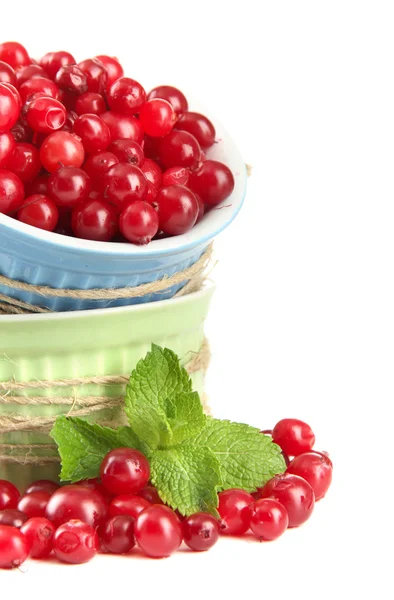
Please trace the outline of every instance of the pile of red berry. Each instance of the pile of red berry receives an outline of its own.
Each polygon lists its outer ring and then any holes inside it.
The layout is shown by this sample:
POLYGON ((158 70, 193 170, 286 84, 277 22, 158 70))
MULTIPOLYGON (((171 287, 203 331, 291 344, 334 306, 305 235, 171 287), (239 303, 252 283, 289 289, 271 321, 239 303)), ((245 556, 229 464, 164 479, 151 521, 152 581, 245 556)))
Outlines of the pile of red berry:
POLYGON ((219 520, 207 513, 200 512, 184 518, 162 502, 155 488, 149 485, 150 469, 148 460, 139 451, 128 448, 119 448, 108 453, 101 464, 100 479, 86 480, 77 484, 60 487, 54 482, 46 480, 37 481, 27 488, 22 498, 14 485, 4 480, 0 481, 0 568, 17 567, 28 558, 46 558, 53 552, 58 560, 69 563, 81 563, 89 561, 98 551, 119 554, 129 553, 137 543, 145 555, 156 558, 167 557, 178 549, 183 540, 193 551, 206 551, 215 544, 221 534, 243 535, 250 530, 260 541, 277 539, 288 527, 297 527, 306 521, 312 513, 315 501, 322 498, 330 486, 332 475, 332 464, 326 453, 320 453, 312 450, 315 438, 310 427, 301 421, 293 419, 284 419, 277 424, 271 433, 274 441, 281 447, 287 464, 286 472, 271 479, 253 495, 241 489, 231 489, 219 493, 219 520), (294 457, 290 463, 288 456, 294 457))
POLYGON ((25 48, 17 42, 0 43, 0 211, 30 225, 63 234, 98 241, 126 241, 144 245, 157 236, 172 236, 185 233, 201 220, 205 212, 215 207, 230 195, 234 187, 234 178, 229 168, 221 162, 207 159, 204 152, 215 143, 215 129, 208 117, 188 110, 188 101, 181 91, 171 86, 158 86, 147 94, 139 82, 124 76, 123 69, 117 59, 103 55, 78 62, 66 51, 50 52, 37 61, 30 58, 25 48))

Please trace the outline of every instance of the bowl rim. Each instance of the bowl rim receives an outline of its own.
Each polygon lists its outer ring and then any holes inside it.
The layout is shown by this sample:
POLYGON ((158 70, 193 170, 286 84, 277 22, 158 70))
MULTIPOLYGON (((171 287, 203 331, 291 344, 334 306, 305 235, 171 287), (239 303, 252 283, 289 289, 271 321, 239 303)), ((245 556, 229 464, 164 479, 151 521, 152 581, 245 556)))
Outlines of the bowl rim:
POLYGON ((247 173, 246 166, 236 144, 218 119, 203 106, 193 104, 192 110, 206 114, 215 124, 217 143, 207 151, 213 151, 214 156, 208 158, 212 160, 221 160, 229 165, 234 174, 235 182, 234 193, 211 211, 190 231, 181 235, 155 240, 145 246, 115 242, 102 242, 80 239, 42 230, 18 221, 6 215, 0 213, 0 225, 23 236, 24 241, 42 243, 58 250, 63 249, 68 252, 104 254, 108 256, 141 257, 151 257, 175 254, 206 244, 228 226, 238 214, 245 199, 247 183, 247 173))

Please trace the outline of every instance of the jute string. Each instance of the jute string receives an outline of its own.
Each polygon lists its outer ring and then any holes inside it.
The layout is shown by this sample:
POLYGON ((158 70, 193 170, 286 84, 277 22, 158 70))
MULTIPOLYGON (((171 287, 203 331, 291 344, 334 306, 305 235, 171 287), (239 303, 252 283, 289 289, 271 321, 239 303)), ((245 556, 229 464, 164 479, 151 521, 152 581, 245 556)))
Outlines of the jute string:
MULTIPOLYGON (((119 408, 123 405, 125 395, 111 396, 78 396, 76 388, 87 385, 114 386, 126 387, 129 377, 124 375, 108 375, 67 379, 21 382, 14 381, 0 382, 0 406, 14 405, 18 406, 61 405, 70 407, 67 416, 83 417, 93 415, 101 411, 119 408), (14 396, 13 392, 32 390, 56 389, 57 388, 74 388, 75 396, 14 396)), ((42 465, 60 462, 56 450, 56 446, 51 444, 0 444, 0 463, 17 463, 25 465, 42 465), (39 457, 36 453, 44 451, 45 455, 39 457), (53 452, 51 456, 49 450, 53 452)), ((8 413, 0 417, 0 434, 23 432, 48 433, 56 420, 56 416, 45 416, 33 417, 16 413, 8 413)), ((194 353, 185 366, 189 374, 199 371, 206 372, 210 359, 210 352, 208 343, 205 339, 199 352, 194 353)), ((108 422, 97 419, 97 423, 114 427, 125 424, 118 418, 108 422)), ((203 397, 203 403, 206 408, 206 398, 203 397)))
MULTIPOLYGON (((161 292, 173 286, 178 285, 186 281, 187 293, 195 290, 197 286, 201 286, 205 271, 210 261, 212 254, 212 245, 211 243, 196 263, 185 269, 170 276, 165 276, 159 280, 132 287, 114 288, 72 289, 57 289, 49 286, 35 285, 11 279, 0 274, 0 284, 14 290, 20 290, 39 295, 45 298, 66 298, 84 300, 113 300, 137 298, 161 292)), ((31 304, 14 298, 0 292, 0 314, 13 314, 42 313, 53 312, 49 309, 31 304)))

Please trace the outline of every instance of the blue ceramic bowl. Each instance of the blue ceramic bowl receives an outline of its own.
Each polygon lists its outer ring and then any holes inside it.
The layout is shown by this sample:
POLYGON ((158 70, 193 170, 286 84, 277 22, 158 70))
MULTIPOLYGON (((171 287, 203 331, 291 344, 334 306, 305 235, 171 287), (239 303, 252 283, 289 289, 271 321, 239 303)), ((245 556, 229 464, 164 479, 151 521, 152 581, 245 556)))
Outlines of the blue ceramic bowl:
MULTIPOLYGON (((224 201, 222 210, 212 210, 188 233, 175 237, 153 241, 147 246, 136 246, 131 244, 96 242, 68 237, 34 228, 0 213, 0 274, 12 279, 32 284, 71 289, 118 288, 152 282, 183 270, 196 262, 205 250, 209 242, 233 220, 241 208, 246 190, 246 172, 244 162, 234 143, 214 117, 218 142, 208 151, 208 157, 222 161, 230 167, 235 177, 235 188, 232 195, 224 201)), ((139 298, 116 300, 78 300, 66 298, 45 298, 33 293, 14 290, 0 285, 0 292, 35 305, 45 306, 54 311, 70 311, 149 302, 171 298, 187 281, 160 292, 139 298)))

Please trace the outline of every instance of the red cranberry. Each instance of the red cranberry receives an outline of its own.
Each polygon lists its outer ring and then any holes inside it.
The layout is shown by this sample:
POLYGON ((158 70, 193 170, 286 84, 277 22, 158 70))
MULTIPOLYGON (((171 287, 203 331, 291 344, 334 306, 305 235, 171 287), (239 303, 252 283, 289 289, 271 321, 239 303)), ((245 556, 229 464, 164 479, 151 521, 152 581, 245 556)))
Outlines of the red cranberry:
POLYGON ((16 71, 16 77, 17 83, 19 87, 26 81, 33 77, 38 76, 48 78, 48 75, 44 69, 40 66, 35 64, 31 64, 21 68, 16 71))
POLYGON ((69 166, 80 167, 83 163, 85 154, 82 143, 77 136, 63 131, 58 131, 49 135, 44 141, 40 150, 40 157, 42 164, 46 170, 52 173, 56 171, 63 166, 69 166))
POLYGON ((287 468, 286 472, 299 476, 306 480, 311 486, 314 492, 316 501, 324 497, 332 481, 332 476, 333 466, 331 461, 327 455, 315 452, 308 452, 296 456, 290 463, 287 468))
POLYGON ((17 121, 19 116, 20 108, 17 98, 13 91, 8 86, 8 84, 0 83, 0 133, 7 132, 14 126, 17 121))
POLYGON ((119 160, 121 162, 129 163, 134 165, 140 167, 144 161, 144 156, 143 151, 140 145, 136 142, 130 139, 119 139, 112 142, 108 148, 108 151, 113 153, 119 160))
POLYGON ((100 241, 109 241, 113 239, 118 229, 118 215, 115 207, 101 199, 89 199, 80 202, 73 210, 71 224, 75 236, 79 238, 100 241))
POLYGON ((129 448, 119 448, 109 452, 104 458, 101 464, 100 471, 101 480, 105 487, 111 492, 115 494, 132 494, 138 492, 147 484, 150 474, 149 462, 143 454, 137 450, 129 448))
POLYGON ((180 117, 175 126, 176 129, 186 131, 193 135, 197 140, 202 148, 206 148, 212 146, 214 143, 216 134, 215 129, 211 121, 205 116, 195 112, 184 112, 180 117))
MULTIPOLYGON (((110 493, 104 486, 101 481, 97 478, 88 479, 79 481, 76 485, 81 485, 90 489, 92 489, 101 494, 107 503, 110 503, 113 498, 113 494, 110 493)), ((93 200, 99 199, 99 195, 98 197, 93 200)), ((91 199, 93 199, 90 195, 89 197, 91 199)))
POLYGON ((10 132, 16 142, 27 142, 31 141, 32 133, 28 126, 19 119, 16 124, 12 128, 10 132))
POLYGON ((72 65, 76 63, 74 57, 69 53, 65 51, 59 51, 55 52, 50 52, 46 54, 39 60, 39 64, 47 73, 50 78, 55 79, 55 77, 60 68, 68 65, 72 65))
POLYGON ((0 525, 5 526, 11 526, 20 529, 23 524, 27 521, 28 517, 26 514, 17 509, 6 508, 0 511, 0 525))
POLYGON ((17 84, 17 78, 16 74, 14 70, 11 66, 6 63, 2 61, 0 61, 0 83, 9 83, 15 87, 17 84))
POLYGON ((29 557, 36 559, 47 558, 51 552, 53 547, 53 536, 55 532, 55 528, 50 521, 42 517, 33 517, 26 521, 20 530, 27 540, 30 547, 29 557))
POLYGON ((99 116, 107 123, 110 129, 112 141, 119 139, 131 139, 141 145, 144 137, 143 130, 139 120, 135 117, 131 115, 125 115, 111 111, 107 111, 99 116))
MULTIPOLYGON (((17 217, 18 220, 32 226, 49 231, 54 231, 57 225, 59 217, 58 208, 53 200, 41 194, 35 194, 24 199, 23 206, 18 210, 17 217)), ((38 492, 36 493, 46 494, 46 492, 38 492)), ((41 515, 28 515, 31 516, 43 516, 41 515)))
POLYGON ((151 100, 155 98, 163 99, 169 102, 177 114, 182 113, 188 109, 188 104, 186 98, 182 92, 176 88, 171 86, 158 86, 150 91, 147 97, 147 100, 151 100))
POLYGON ((205 551, 211 548, 216 543, 219 538, 220 532, 218 520, 208 513, 200 512, 187 517, 182 523, 183 533, 183 538, 188 547, 195 551, 205 551))
POLYGON ((144 104, 140 111, 140 120, 145 133, 153 137, 162 137, 168 134, 172 129, 176 120, 176 113, 170 104, 166 100, 158 99, 152 99, 144 104))
POLYGON ((315 499, 313 490, 309 483, 300 477, 292 474, 285 473, 276 476, 267 482, 260 490, 260 494, 262 498, 273 498, 282 504, 285 508, 288 514, 289 520, 289 527, 297 527, 306 521, 311 515, 314 507, 315 499))
POLYGON ((3 526, 0 525, 0 568, 15 568, 20 566, 25 561, 29 554, 30 546, 28 539, 17 529, 15 527, 3 526))
POLYGON ((6 166, 7 162, 13 154, 16 145, 12 132, 8 132, 0 134, 0 168, 6 166))
POLYGON ((96 58, 91 59, 87 59, 79 63, 78 64, 79 69, 85 74, 87 82, 87 91, 92 92, 103 94, 106 90, 108 77, 106 69, 101 61, 96 58))
POLYGON ((48 178, 48 194, 56 203, 60 207, 70 209, 77 205, 81 200, 85 200, 89 195, 91 188, 90 178, 84 170, 72 166, 60 168, 48 178))
POLYGON ((147 508, 137 516, 134 526, 135 537, 138 544, 146 555, 155 558, 160 558, 169 556, 178 549, 182 541, 182 533, 181 524, 176 514, 168 507, 161 505, 153 505, 147 508))
POLYGON ((144 104, 145 103, 146 95, 144 88, 136 81, 127 77, 122 77, 112 84, 107 93, 107 100, 109 105, 112 110, 119 113, 132 115, 138 113, 144 104))
POLYGON ((43 491, 35 491, 25 495, 19 500, 18 505, 18 509, 25 514, 28 518, 37 517, 44 517, 46 512, 46 507, 51 495, 50 493, 43 491))
POLYGON ((68 66, 61 67, 57 73, 55 79, 57 85, 62 89, 79 95, 84 93, 88 91, 87 79, 84 73, 78 66, 74 65, 66 65, 68 66))
POLYGON ((86 114, 86 113, 99 115, 105 112, 107 109, 106 103, 102 95, 92 92, 87 92, 82 94, 76 99, 75 106, 75 110, 78 115, 86 114))
POLYGON ((118 163, 107 170, 102 177, 101 184, 104 191, 104 197, 110 202, 121 208, 126 205, 129 201, 136 200, 140 200, 144 198, 146 187, 146 180, 142 170, 133 165, 126 163, 118 163))
POLYGON ((74 133, 80 137, 86 152, 89 153, 99 152, 105 150, 111 142, 111 134, 108 126, 99 116, 92 114, 86 114, 78 117, 74 125, 74 133))
POLYGON ((196 224, 199 223, 204 216, 205 212, 205 206, 201 198, 198 194, 194 193, 194 195, 197 201, 198 205, 198 214, 196 222, 196 224))
POLYGON ((162 186, 165 187, 171 185, 182 185, 187 186, 189 177, 189 170, 184 167, 171 167, 164 172, 162 178, 162 186))
POLYGON ((277 539, 287 529, 289 522, 287 512, 284 506, 274 499, 269 498, 265 498, 257 501, 250 506, 250 527, 255 536, 261 540, 269 541, 277 539))
POLYGON ((0 44, 0 60, 10 65, 14 69, 21 66, 29 65, 32 62, 26 50, 20 43, 11 41, 0 44))
POLYGON ((62 128, 66 121, 66 111, 62 103, 55 99, 50 97, 39 97, 33 99, 27 108, 26 117, 27 122, 33 131, 44 133, 50 133, 62 128))
POLYGON ((112 152, 106 151, 108 152, 102 152, 95 154, 91 154, 87 159, 83 166, 84 169, 93 180, 100 182, 102 178, 108 169, 113 166, 119 163, 118 158, 112 152))
POLYGON ((58 489, 51 497, 46 508, 46 517, 57 527, 72 519, 78 519, 96 528, 107 516, 107 505, 101 495, 94 491, 81 486, 71 485, 67 485, 58 489))
POLYGON ((134 518, 143 510, 152 504, 147 500, 138 495, 128 494, 120 495, 113 498, 109 506, 109 513, 108 513, 110 517, 118 515, 128 515, 134 518))
POLYGON ((290 456, 296 456, 312 449, 315 441, 315 437, 313 432, 309 425, 297 419, 283 419, 277 423, 272 431, 272 437, 274 442, 280 446, 284 453, 290 456))
POLYGON ((192 169, 196 169, 201 161, 201 149, 195 137, 186 131, 173 130, 161 140, 159 149, 160 153, 160 160, 166 168, 177 166, 183 166, 192 169))
POLYGON ((24 197, 24 189, 22 181, 15 174, 8 170, 0 169, 0 213, 9 214, 15 212, 22 204, 24 197))
POLYGON ((151 205, 146 202, 140 201, 134 201, 125 208, 121 213, 119 221, 119 228, 124 237, 129 241, 135 244, 144 245, 150 242, 157 233, 159 228, 159 218, 157 212, 151 205))
POLYGON ((107 72, 108 79, 107 86, 109 87, 116 81, 120 78, 123 77, 124 71, 117 58, 104 55, 100 55, 95 57, 103 64, 107 72))
POLYGON ((146 158, 141 165, 141 169, 145 176, 147 180, 151 182, 156 188, 160 187, 162 183, 162 172, 160 168, 156 162, 148 158, 146 158))
POLYGON ((73 519, 58 527, 53 537, 53 547, 56 558, 62 562, 74 564, 79 564, 87 562, 93 558, 97 553, 99 549, 99 540, 98 535, 92 526, 79 520, 73 519))
POLYGON ((198 213, 198 204, 193 192, 184 186, 176 185, 161 188, 156 198, 160 227, 163 232, 169 235, 179 235, 187 232, 193 227, 197 219, 198 213))
POLYGON ((49 480, 36 480, 31 484, 27 487, 24 493, 25 495, 34 492, 39 491, 43 491, 47 492, 52 495, 60 486, 53 481, 49 480))
POLYGON ((250 518, 249 507, 253 504, 254 500, 250 493, 240 489, 230 489, 219 493, 219 504, 218 511, 221 517, 221 529, 224 534, 233 535, 243 535, 249 529, 250 523, 250 518))
POLYGON ((199 194, 205 204, 209 207, 217 206, 231 194, 234 188, 234 178, 229 168, 221 162, 210 160, 206 160, 197 171, 190 173, 189 185, 192 190, 199 194))
POLYGON ((34 76, 34 77, 26 81, 20 86, 19 91, 21 98, 23 104, 33 95, 38 92, 42 92, 47 96, 57 99, 59 95, 59 89, 57 85, 51 80, 47 78, 39 76, 34 76))
POLYGON ((99 528, 99 535, 101 543, 101 549, 105 552, 117 554, 124 554, 130 552, 135 545, 134 528, 134 518, 128 515, 123 514, 114 516, 105 521, 99 528))
POLYGON ((140 496, 152 504, 163 504, 163 502, 158 494, 157 490, 155 487, 151 486, 145 486, 141 491, 140 489, 139 496, 140 496))

